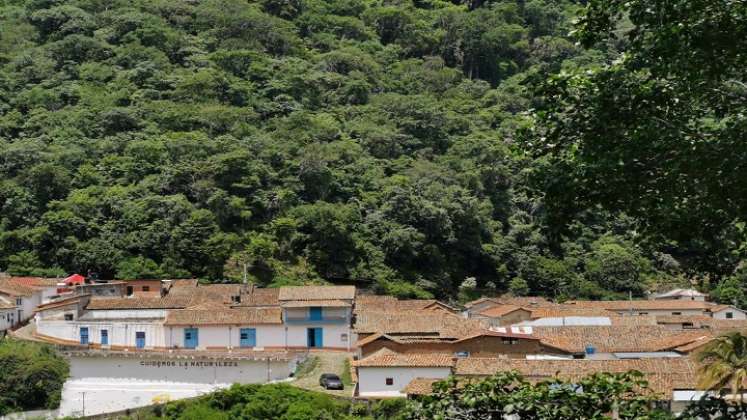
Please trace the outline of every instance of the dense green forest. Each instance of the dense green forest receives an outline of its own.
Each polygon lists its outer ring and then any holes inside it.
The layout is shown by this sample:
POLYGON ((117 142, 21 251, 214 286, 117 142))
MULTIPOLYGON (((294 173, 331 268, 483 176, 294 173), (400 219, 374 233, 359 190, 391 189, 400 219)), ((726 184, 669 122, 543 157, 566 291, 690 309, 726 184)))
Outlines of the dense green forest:
POLYGON ((32 342, 4 338, 0 340, 0 417, 10 412, 57 408, 60 404, 63 385, 69 374, 69 364, 52 347, 32 342))
MULTIPOLYGON (((743 154, 721 148, 677 151, 683 127, 734 133, 740 127, 712 118, 693 128, 687 124, 699 108, 674 94, 702 87, 697 104, 728 113, 733 97, 718 101, 692 77, 680 86, 659 86, 655 78, 668 78, 653 60, 621 60, 643 50, 682 64, 681 73, 694 74, 681 50, 648 49, 646 33, 656 18, 623 10, 643 2, 544 0, 257 0, 0 0, 0 267, 17 274, 53 275, 66 272, 95 272, 102 278, 198 276, 209 280, 240 279, 245 266, 252 281, 268 285, 339 280, 402 296, 470 297, 483 292, 535 293, 562 298, 624 295, 692 281, 727 300, 744 298, 739 263, 744 254, 745 232, 740 203, 729 199, 746 179, 719 184, 720 174, 739 170, 743 154), (635 121, 672 104, 682 104, 681 121, 662 114, 663 123, 634 128, 635 121), (637 27, 631 36, 605 37, 620 27, 637 27), (682 172, 705 175, 689 185, 682 172), (572 21, 582 15, 580 43, 572 21), (644 133, 634 142, 617 141, 632 133, 644 133), (674 93, 657 104, 657 89, 674 93), (734 158, 719 169, 719 152, 734 158), (640 144, 658 141, 652 151, 640 144), (687 165, 701 155, 702 165, 687 165)), ((737 15, 722 47, 739 51, 746 40, 737 15)), ((692 2, 687 17, 702 18, 728 2, 692 2)), ((687 26, 704 31, 730 16, 714 14, 705 24, 687 26)), ((726 70, 743 69, 744 55, 732 54, 726 70)), ((683 15, 653 8, 674 22, 683 15)), ((692 51, 713 45, 691 39, 692 51)), ((691 62, 713 64, 706 55, 691 62)))

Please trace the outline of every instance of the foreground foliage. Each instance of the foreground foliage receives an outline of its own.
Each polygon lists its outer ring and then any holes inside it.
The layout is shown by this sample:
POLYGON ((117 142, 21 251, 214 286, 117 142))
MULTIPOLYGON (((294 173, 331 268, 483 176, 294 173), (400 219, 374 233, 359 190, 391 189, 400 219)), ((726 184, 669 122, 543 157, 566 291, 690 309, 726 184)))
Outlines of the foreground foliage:
MULTIPOLYGON (((577 213, 596 207, 623 211, 640 222, 641 230, 652 239, 669 241, 670 247, 694 251, 688 256, 716 276, 731 275, 745 257, 745 230, 747 202, 743 193, 747 185, 741 171, 747 161, 744 133, 747 128, 747 81, 745 74, 747 39, 747 2, 725 0, 590 0, 577 27, 577 38, 588 48, 616 48, 622 50, 592 68, 568 69, 538 83, 537 125, 528 142, 542 164, 541 179, 556 227, 561 228, 577 213)), ((729 295, 744 304, 744 284, 729 283, 729 295)))
POLYGON ((614 412, 619 419, 660 420, 693 420, 705 418, 724 419, 744 418, 747 413, 747 405, 730 403, 715 397, 707 397, 693 404, 677 417, 656 407, 654 402, 662 398, 651 391, 639 372, 620 374, 595 374, 573 383, 558 380, 530 383, 516 373, 501 373, 489 378, 459 383, 453 377, 435 384, 433 394, 412 400, 398 399, 387 399, 368 405, 351 403, 345 399, 336 399, 328 395, 300 389, 287 385, 238 385, 194 400, 173 402, 149 414, 144 411, 138 414, 138 418, 167 418, 171 420, 213 419, 280 420, 329 420, 333 419, 364 420, 473 420, 502 419, 512 414, 522 419, 550 420, 609 419, 614 412))
POLYGON ((40 409, 52 409, 58 407, 60 403, 62 387, 68 376, 69 368, 68 363, 48 346, 35 343, 8 339, 0 339, 0 415, 10 412, 40 409))
POLYGON ((604 419, 614 412, 622 419, 671 419, 668 413, 651 408, 656 396, 648 389, 640 373, 631 372, 623 374, 594 374, 573 384, 559 380, 544 381, 533 385, 515 373, 500 373, 484 380, 460 384, 454 378, 434 384, 434 392, 412 406, 406 418, 444 420, 499 419, 514 415, 522 419, 604 419))

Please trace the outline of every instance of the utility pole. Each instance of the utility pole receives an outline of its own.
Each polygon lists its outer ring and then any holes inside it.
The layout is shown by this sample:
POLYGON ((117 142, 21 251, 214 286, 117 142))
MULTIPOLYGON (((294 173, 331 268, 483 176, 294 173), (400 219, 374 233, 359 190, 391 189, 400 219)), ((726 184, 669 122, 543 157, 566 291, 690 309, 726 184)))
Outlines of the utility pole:
POLYGON ((629 290, 629 294, 630 310, 629 310, 631 317, 633 314, 633 307, 632 296, 632 292, 633 291, 629 290))

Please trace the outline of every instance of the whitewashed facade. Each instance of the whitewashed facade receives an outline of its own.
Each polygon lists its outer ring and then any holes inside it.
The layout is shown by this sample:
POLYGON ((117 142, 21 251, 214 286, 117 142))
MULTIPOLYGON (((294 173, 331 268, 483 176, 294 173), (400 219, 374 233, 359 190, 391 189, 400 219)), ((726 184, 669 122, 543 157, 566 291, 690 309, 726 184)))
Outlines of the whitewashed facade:
POLYGON ((70 379, 64 384, 60 416, 87 416, 150 405, 154 402, 192 397, 228 387, 232 384, 262 383, 283 380, 296 368, 297 360, 292 358, 269 355, 261 357, 196 357, 183 355, 133 354, 70 355, 70 379))
POLYGON ((358 367, 358 395, 362 397, 402 397, 406 395, 401 392, 413 379, 420 378, 429 378, 442 379, 448 377, 451 373, 451 367, 358 367))

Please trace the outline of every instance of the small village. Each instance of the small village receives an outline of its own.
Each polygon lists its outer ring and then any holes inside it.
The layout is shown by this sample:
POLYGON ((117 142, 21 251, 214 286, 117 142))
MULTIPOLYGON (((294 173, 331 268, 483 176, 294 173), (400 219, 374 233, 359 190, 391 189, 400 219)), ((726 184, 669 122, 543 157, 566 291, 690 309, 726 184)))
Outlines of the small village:
POLYGON ((79 274, 63 279, 10 277, 0 278, 0 334, 55 345, 71 360, 71 374, 63 392, 61 415, 104 413, 146 405, 164 392, 174 399, 194 396, 235 383, 262 383, 298 380, 296 373, 311 357, 338 361, 328 366, 335 374, 349 373, 352 385, 335 394, 358 399, 413 398, 430 393, 432 383, 453 376, 462 381, 515 370, 531 381, 559 378, 571 381, 596 372, 642 372, 663 407, 677 413, 702 396, 705 390, 698 389, 695 354, 721 333, 747 330, 747 313, 737 307, 709 302, 706 294, 689 289, 676 289, 640 300, 554 302, 540 297, 493 296, 481 298, 457 307, 434 299, 400 299, 369 294, 352 286, 309 286, 262 288, 249 284, 204 284, 192 279, 156 280, 90 281, 79 274))

